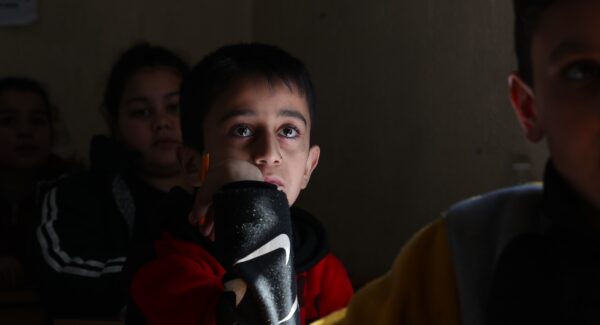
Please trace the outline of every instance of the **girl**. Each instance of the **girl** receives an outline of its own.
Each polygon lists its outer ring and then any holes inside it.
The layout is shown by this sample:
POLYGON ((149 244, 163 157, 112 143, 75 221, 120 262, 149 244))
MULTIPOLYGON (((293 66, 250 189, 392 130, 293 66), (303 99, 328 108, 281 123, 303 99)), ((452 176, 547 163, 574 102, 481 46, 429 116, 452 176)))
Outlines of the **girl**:
POLYGON ((8 77, 0 80, 0 289, 12 289, 35 288, 38 280, 38 265, 35 229, 39 222, 39 214, 36 208, 36 186, 41 181, 57 177, 75 166, 52 153, 55 136, 54 127, 57 115, 46 91, 37 81, 25 78, 8 77))
POLYGON ((116 317, 126 304, 128 280, 122 271, 130 251, 140 242, 152 237, 161 223, 153 216, 161 198, 174 186, 183 184, 183 178, 178 168, 177 151, 181 141, 179 121, 179 86, 189 67, 178 57, 162 47, 140 44, 126 51, 113 66, 104 95, 104 113, 111 132, 111 137, 97 136, 92 140, 90 171, 64 179, 48 188, 42 207, 42 223, 38 231, 38 237, 46 267, 46 280, 44 288, 46 306, 51 317, 116 317))

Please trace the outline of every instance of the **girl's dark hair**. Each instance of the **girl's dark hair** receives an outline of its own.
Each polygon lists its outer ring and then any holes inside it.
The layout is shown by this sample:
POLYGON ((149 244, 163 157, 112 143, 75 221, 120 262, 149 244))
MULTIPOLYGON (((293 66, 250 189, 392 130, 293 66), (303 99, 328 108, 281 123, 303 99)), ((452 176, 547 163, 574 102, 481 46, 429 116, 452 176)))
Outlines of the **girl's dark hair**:
POLYGON ((524 81, 532 86, 533 83, 533 72, 531 52, 533 35, 538 27, 539 21, 543 13, 551 6, 555 4, 559 0, 513 0, 515 20, 514 34, 515 42, 515 48, 518 66, 518 71, 524 81))
POLYGON ((50 127, 50 134, 52 143, 54 143, 57 132, 56 128, 59 117, 58 108, 53 105, 45 88, 41 83, 33 79, 21 77, 15 77, 11 76, 0 79, 0 94, 6 91, 11 90, 25 91, 37 94, 41 99, 45 107, 50 127))
POLYGON ((146 68, 166 67, 171 68, 177 72, 184 79, 189 69, 188 65, 178 56, 169 50, 163 47, 151 45, 148 43, 141 43, 134 46, 123 53, 114 64, 110 73, 104 95, 103 106, 107 113, 111 116, 115 117, 117 116, 119 104, 126 84, 131 77, 141 69, 146 68))
POLYGON ((245 43, 221 47, 204 58, 194 67, 188 77, 183 82, 180 99, 181 110, 180 115, 181 126, 184 143, 201 152, 204 148, 203 122, 206 114, 217 98, 224 93, 237 81, 246 77, 257 77, 266 79, 269 84, 273 85, 278 82, 283 82, 291 89, 293 88, 305 97, 309 110, 310 118, 314 125, 316 110, 315 90, 309 74, 303 62, 277 47, 269 45, 256 43, 245 43))

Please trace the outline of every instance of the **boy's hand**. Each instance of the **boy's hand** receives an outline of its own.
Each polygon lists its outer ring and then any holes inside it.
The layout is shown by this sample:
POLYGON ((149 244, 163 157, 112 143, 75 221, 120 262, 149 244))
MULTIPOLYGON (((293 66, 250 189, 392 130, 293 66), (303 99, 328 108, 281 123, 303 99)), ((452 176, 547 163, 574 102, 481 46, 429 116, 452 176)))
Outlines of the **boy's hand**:
POLYGON ((192 210, 189 217, 191 222, 196 225, 202 235, 214 241, 214 220, 210 208, 214 193, 222 187, 227 184, 239 181, 264 181, 264 177, 258 167, 246 161, 238 160, 226 160, 221 163, 210 168, 202 185, 197 192, 192 210))

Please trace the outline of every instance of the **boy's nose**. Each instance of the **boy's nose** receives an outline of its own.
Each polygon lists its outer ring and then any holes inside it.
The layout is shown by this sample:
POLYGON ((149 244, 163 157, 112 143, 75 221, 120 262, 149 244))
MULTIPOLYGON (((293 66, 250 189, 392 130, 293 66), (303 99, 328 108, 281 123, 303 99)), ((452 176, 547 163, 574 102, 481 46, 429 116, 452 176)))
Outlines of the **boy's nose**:
POLYGON ((270 135, 262 135, 257 138, 255 142, 254 155, 255 165, 278 165, 282 162, 282 157, 279 145, 276 136, 270 135))

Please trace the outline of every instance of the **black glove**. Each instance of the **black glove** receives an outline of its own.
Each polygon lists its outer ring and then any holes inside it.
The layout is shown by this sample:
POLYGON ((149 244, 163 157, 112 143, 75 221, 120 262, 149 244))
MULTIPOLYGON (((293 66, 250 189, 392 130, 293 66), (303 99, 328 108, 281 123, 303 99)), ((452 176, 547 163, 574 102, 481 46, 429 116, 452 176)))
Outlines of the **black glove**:
POLYGON ((271 184, 260 182, 248 181, 229 184, 216 193, 213 199, 213 206, 215 217, 215 254, 227 272, 223 280, 225 288, 219 307, 218 314, 219 324, 299 324, 299 309, 293 259, 291 218, 286 195, 271 184))

